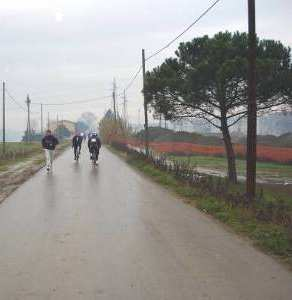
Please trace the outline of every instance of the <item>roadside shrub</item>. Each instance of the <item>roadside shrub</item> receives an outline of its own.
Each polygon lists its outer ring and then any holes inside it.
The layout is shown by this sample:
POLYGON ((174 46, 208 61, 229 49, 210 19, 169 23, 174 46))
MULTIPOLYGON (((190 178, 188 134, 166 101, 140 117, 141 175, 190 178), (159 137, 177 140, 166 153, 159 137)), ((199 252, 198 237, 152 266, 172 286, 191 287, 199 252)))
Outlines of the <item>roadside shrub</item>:
MULTIPOLYGON (((241 191, 238 187, 233 186, 229 181, 224 178, 206 175, 198 172, 195 167, 191 165, 189 161, 184 161, 172 160, 165 155, 154 152, 150 152, 150 154, 147 158, 143 150, 137 152, 136 148, 129 148, 128 144, 119 141, 115 141, 111 144, 116 149, 127 153, 135 160, 141 160, 150 163, 158 169, 172 175, 183 183, 195 189, 198 196, 205 196, 215 197, 225 205, 227 204, 231 207, 242 207, 247 209, 254 215, 256 219, 262 222, 281 225, 287 228, 292 227, 292 203, 279 198, 267 199, 265 197, 262 190, 258 192, 255 203, 250 204, 247 200, 244 190, 241 191)), ((211 201, 210 203, 206 203, 203 205, 210 205, 210 207, 206 206, 205 209, 212 209, 213 214, 217 208, 221 207, 211 201)), ((218 218, 223 220, 224 216, 219 214, 218 218)), ((153 174, 154 176, 158 176, 158 174, 153 174)))
MULTIPOLYGON (((39 152, 41 151, 41 147, 40 143, 35 143, 15 142, 8 142, 6 145, 6 149, 5 153, 2 151, 0 151, 0 161, 12 161, 16 159, 21 159, 26 157, 33 153, 39 152)), ((0 146, 2 149, 2 143, 0 146)))
POLYGON ((280 228, 276 225, 272 225, 268 227, 266 226, 258 226, 254 232, 253 231, 252 237, 256 240, 258 245, 271 250, 274 254, 281 255, 287 255, 292 256, 292 251, 291 253, 292 246, 292 242, 291 238, 289 239, 287 234, 284 229, 280 228))

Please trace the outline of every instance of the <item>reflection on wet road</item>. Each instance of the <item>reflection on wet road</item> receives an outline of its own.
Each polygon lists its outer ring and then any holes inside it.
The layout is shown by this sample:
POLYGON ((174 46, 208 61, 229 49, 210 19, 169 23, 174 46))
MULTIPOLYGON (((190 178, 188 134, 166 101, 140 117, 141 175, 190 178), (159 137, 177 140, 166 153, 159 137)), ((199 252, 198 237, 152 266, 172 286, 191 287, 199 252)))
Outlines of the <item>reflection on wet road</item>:
POLYGON ((57 159, 53 174, 47 174, 42 170, 11 195, 0 207, 0 300, 25 299, 92 299, 146 300, 211 299, 221 300, 253 299, 264 300, 291 299, 292 291, 292 275, 275 261, 254 249, 247 243, 226 230, 219 224, 195 209, 190 207, 170 193, 133 170, 122 161, 107 150, 103 148, 100 164, 93 169, 85 152, 78 163, 72 161, 73 154, 69 151, 57 159))

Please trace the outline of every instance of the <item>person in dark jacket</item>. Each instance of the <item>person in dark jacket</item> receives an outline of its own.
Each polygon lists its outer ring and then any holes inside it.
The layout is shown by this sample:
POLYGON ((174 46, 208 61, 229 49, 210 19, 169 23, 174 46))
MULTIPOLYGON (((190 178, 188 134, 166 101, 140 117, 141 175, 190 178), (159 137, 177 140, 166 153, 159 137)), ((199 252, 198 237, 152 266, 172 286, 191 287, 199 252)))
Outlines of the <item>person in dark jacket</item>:
POLYGON ((54 151, 56 147, 59 143, 58 139, 52 134, 51 130, 47 129, 46 133, 42 140, 42 146, 45 152, 46 160, 46 165, 47 171, 50 171, 52 168, 54 151))
POLYGON ((97 157, 98 160, 99 152, 101 147, 101 143, 100 139, 97 134, 98 133, 92 133, 88 139, 88 147, 90 154, 90 159, 92 159, 92 155, 93 151, 96 151, 97 157))
POLYGON ((73 136, 72 141, 72 147, 74 150, 74 158, 76 161, 77 157, 77 154, 80 155, 81 149, 83 138, 79 133, 77 133, 73 136))

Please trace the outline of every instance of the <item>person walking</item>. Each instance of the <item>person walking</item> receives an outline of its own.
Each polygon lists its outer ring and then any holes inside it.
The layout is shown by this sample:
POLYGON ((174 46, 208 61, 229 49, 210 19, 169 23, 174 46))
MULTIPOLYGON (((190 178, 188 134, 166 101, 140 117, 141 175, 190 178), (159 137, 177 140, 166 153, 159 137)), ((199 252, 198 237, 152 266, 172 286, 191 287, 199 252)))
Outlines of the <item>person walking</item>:
POLYGON ((54 151, 56 147, 59 143, 58 139, 52 134, 51 130, 47 129, 46 133, 42 140, 42 146, 45 152, 46 162, 46 167, 47 171, 50 171, 52 168, 54 151))

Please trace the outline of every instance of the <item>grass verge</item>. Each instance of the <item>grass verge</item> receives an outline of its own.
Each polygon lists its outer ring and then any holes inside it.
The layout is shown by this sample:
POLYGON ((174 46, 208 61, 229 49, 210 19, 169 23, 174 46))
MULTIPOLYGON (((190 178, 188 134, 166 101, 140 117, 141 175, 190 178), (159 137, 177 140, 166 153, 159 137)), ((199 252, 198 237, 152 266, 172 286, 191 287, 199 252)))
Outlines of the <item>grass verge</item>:
MULTIPOLYGON (((6 145, 6 149, 5 153, 1 152, 0 153, 0 172, 6 171, 8 170, 10 166, 23 162, 24 162, 38 155, 43 153, 43 150, 40 143, 38 142, 29 143, 23 142, 8 142, 6 145)), ((57 148, 57 152, 64 150, 70 143, 66 140, 65 139, 57 148)), ((0 152, 2 149, 2 143, 0 143, 0 152)))
MULTIPOLYGON (((227 161, 225 157, 207 156, 200 155, 182 156, 177 156, 169 155, 170 159, 190 163, 192 166, 197 167, 210 168, 225 173, 227 169, 227 161)), ((284 164, 273 162, 257 162, 257 176, 272 176, 274 177, 292 179, 292 164, 284 164)), ((236 159, 236 164, 237 170, 239 175, 245 175, 246 169, 246 161, 243 159, 236 159)))
POLYGON ((224 199, 210 195, 202 194, 202 191, 178 179, 174 175, 159 169, 150 162, 137 156, 110 148, 113 151, 124 158, 129 164, 153 179, 153 180, 184 198, 186 202, 211 215, 230 227, 237 233, 250 238, 253 242, 253 244, 265 252, 278 258, 292 269, 292 228, 283 224, 278 224, 270 220, 260 221, 257 215, 260 210, 254 207, 235 206, 229 203, 224 199))
POLYGON ((2 143, 0 145, 1 149, 0 158, 0 170, 1 172, 6 171, 8 170, 10 166, 18 163, 23 162, 27 159, 41 153, 42 150, 39 144, 40 143, 34 143, 14 142, 7 142, 6 145, 5 149, 5 153, 3 152, 2 143))
MULTIPOLYGON (((14 159, 0 160, 0 203, 5 200, 8 196, 24 182, 33 175, 44 166, 44 162, 45 160, 44 156, 43 151, 39 143, 35 143, 22 145, 22 143, 13 143, 13 145, 9 145, 10 149, 11 150, 15 151, 14 155, 14 159)), ((56 152, 56 156, 60 155, 67 147, 71 144, 70 141, 64 141, 57 147, 56 152)))

